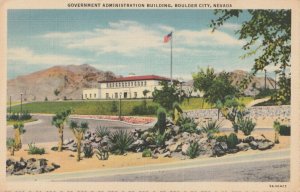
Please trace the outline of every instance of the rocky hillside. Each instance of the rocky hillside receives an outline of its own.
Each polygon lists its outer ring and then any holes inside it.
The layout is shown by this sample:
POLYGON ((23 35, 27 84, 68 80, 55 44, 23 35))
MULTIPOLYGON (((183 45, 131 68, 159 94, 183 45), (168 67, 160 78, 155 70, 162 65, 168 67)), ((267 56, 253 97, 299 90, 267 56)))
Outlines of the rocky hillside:
POLYGON ((20 100, 20 93, 23 93, 23 97, 25 101, 34 101, 32 100, 40 101, 44 101, 47 96, 47 100, 54 100, 67 98, 68 99, 81 99, 82 91, 85 88, 97 87, 97 81, 102 80, 110 80, 116 78, 115 74, 111 72, 107 71, 102 71, 95 68, 87 64, 82 65, 55 66, 48 69, 36 72, 9 80, 7 84, 8 86, 7 97, 11 96, 13 101, 20 100))

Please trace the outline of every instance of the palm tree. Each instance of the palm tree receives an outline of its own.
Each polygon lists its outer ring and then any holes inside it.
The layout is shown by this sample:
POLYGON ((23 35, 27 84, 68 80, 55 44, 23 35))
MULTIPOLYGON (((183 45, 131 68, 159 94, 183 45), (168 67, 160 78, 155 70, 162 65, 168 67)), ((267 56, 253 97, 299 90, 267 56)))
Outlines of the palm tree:
POLYGON ((88 124, 87 122, 81 122, 79 127, 78 123, 75 121, 71 121, 70 123, 70 127, 74 135, 77 142, 77 161, 80 161, 81 147, 81 141, 83 140, 84 136, 86 130, 89 129, 88 124))
POLYGON ((15 131, 15 139, 14 137, 15 145, 15 149, 18 150, 22 148, 21 135, 22 134, 26 131, 24 131, 24 126, 23 122, 18 122, 20 123, 15 123, 13 126, 13 127, 15 131))
POLYGON ((52 119, 52 125, 54 125, 57 129, 58 127, 59 138, 58 147, 58 151, 62 151, 63 141, 63 135, 64 125, 68 118, 71 113, 71 110, 67 110, 62 112, 56 113, 56 114, 52 119))

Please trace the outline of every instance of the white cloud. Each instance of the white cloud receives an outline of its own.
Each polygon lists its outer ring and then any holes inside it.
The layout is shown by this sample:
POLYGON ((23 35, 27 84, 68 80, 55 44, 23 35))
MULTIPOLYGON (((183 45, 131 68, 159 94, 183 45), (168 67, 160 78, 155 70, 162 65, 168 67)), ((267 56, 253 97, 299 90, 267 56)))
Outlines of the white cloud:
POLYGON ((222 28, 233 30, 237 30, 241 28, 241 25, 233 23, 226 23, 222 25, 222 28))
POLYGON ((155 25, 149 26, 133 21, 128 21, 123 20, 116 22, 109 22, 107 28, 96 28, 92 31, 70 32, 54 32, 42 35, 43 38, 48 39, 55 39, 61 42, 66 48, 75 49, 82 49, 91 51, 97 54, 116 53, 128 56, 134 56, 141 53, 141 51, 148 51, 152 50, 159 51, 169 51, 169 44, 163 43, 163 37, 170 31, 174 31, 174 52, 177 52, 186 54, 190 54, 197 50, 196 47, 207 46, 238 46, 243 45, 243 41, 239 40, 228 34, 220 31, 211 32, 211 29, 199 30, 177 30, 170 26, 160 25, 155 25))
POLYGON ((16 61, 23 62, 29 64, 40 65, 44 64, 48 65, 48 64, 52 65, 63 64, 72 64, 76 63, 76 64, 85 62, 85 60, 77 57, 71 56, 62 55, 48 54, 38 54, 31 50, 31 49, 23 47, 18 47, 20 48, 10 48, 8 51, 8 60, 12 61, 16 61))

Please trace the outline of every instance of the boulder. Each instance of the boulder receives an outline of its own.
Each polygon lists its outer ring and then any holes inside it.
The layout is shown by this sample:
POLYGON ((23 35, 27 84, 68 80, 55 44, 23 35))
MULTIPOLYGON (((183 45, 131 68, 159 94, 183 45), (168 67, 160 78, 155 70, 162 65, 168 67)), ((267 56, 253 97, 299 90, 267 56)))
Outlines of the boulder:
POLYGON ((266 150, 272 148, 274 145, 274 143, 269 141, 264 141, 266 142, 257 142, 258 146, 258 149, 261 150, 266 150))
POLYGON ((10 164, 12 165, 6 166, 6 172, 7 174, 12 175, 14 172, 14 164, 10 164))
POLYGON ((50 164, 56 169, 61 167, 60 166, 60 165, 53 163, 50 164))
POLYGON ((238 143, 240 144, 236 145, 236 148, 240 151, 246 151, 250 149, 250 145, 247 143, 238 143))
POLYGON ((181 143, 182 142, 178 141, 177 142, 172 144, 168 146, 167 145, 167 149, 171 152, 179 152, 181 149, 181 143))
POLYGON ((188 143, 186 143, 182 145, 182 147, 181 151, 183 155, 186 155, 189 147, 191 145, 188 143))
POLYGON ((233 153, 237 153, 239 150, 236 148, 232 149, 228 149, 228 151, 226 152, 233 154, 233 153))
POLYGON ((175 126, 172 127, 173 130, 176 135, 179 133, 180 127, 175 125, 175 126))
POLYGON ((91 132, 89 131, 87 131, 84 136, 85 139, 89 139, 91 136, 91 132))
POLYGON ((15 164, 15 160, 14 159, 10 159, 10 158, 6 160, 6 165, 7 167, 15 164))
POLYGON ((103 146, 108 145, 110 140, 108 136, 107 135, 103 137, 101 141, 101 145, 103 146))
POLYGON ((255 141, 251 141, 249 144, 251 148, 251 149, 256 150, 258 147, 258 143, 255 141))
POLYGON ((50 150, 54 151, 58 151, 58 147, 55 146, 50 148, 52 149, 50 150))
POLYGON ((255 140, 255 138, 254 137, 250 135, 250 136, 245 137, 243 140, 244 143, 249 143, 255 140))
POLYGON ((63 142, 64 145, 68 145, 73 143, 74 141, 74 139, 65 139, 63 142))
MULTIPOLYGON (((224 144, 220 144, 224 142, 216 142, 216 143, 213 148, 212 153, 213 151, 213 155, 218 156, 222 156, 226 154, 226 149, 225 151, 222 145, 224 145, 225 148, 225 145, 224 144)), ((226 145, 227 147, 227 144, 226 145)))
POLYGON ((98 143, 102 140, 101 139, 100 137, 95 137, 95 141, 93 142, 98 143))
POLYGON ((50 172, 56 169, 54 168, 56 167, 49 165, 45 167, 44 170, 46 172, 50 172))
POLYGON ((157 159, 158 158, 157 154, 153 154, 151 155, 152 159, 157 159))
POLYGON ((19 170, 13 173, 13 175, 25 175, 26 171, 23 169, 21 170, 19 170))
POLYGON ((169 151, 166 152, 161 155, 164 157, 171 157, 171 152, 169 151))
POLYGON ((190 133, 187 132, 183 132, 181 135, 181 137, 185 140, 190 138, 190 133))

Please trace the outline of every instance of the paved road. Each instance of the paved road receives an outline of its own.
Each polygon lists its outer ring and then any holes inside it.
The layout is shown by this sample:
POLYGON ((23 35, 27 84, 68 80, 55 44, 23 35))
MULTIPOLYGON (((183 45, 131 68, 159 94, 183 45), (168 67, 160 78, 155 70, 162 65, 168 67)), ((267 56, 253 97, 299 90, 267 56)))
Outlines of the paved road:
MULTIPOLYGON (((37 143, 42 142, 52 142, 57 141, 58 137, 57 128, 51 125, 52 116, 46 115, 33 115, 33 118, 38 119, 38 121, 27 124, 25 126, 26 131, 24 135, 22 135, 22 143, 27 144, 33 142, 37 143)), ((112 131, 116 130, 121 129, 131 130, 135 128, 140 129, 138 128, 144 129, 148 126, 132 125, 117 121, 97 120, 89 119, 85 119, 81 121, 87 121, 89 124, 90 130, 94 129, 98 126, 104 126, 109 127, 112 131)), ((67 126, 64 130, 64 138, 72 138, 74 137, 71 131, 67 126)), ((13 137, 13 130, 12 126, 8 126, 7 129, 7 137, 13 137)), ((80 119, 73 119, 76 120, 80 121, 80 119)))
POLYGON ((238 182, 242 181, 249 182, 254 182, 258 181, 263 182, 286 182, 290 180, 290 150, 278 150, 276 151, 270 151, 260 152, 253 154, 240 154, 228 155, 223 157, 187 160, 165 164, 157 164, 133 167, 115 168, 114 169, 110 168, 103 169, 82 171, 78 172, 54 174, 54 173, 38 175, 12 176, 7 177, 7 181, 48 181, 93 182, 158 182, 172 182, 195 181, 225 181, 238 182))

